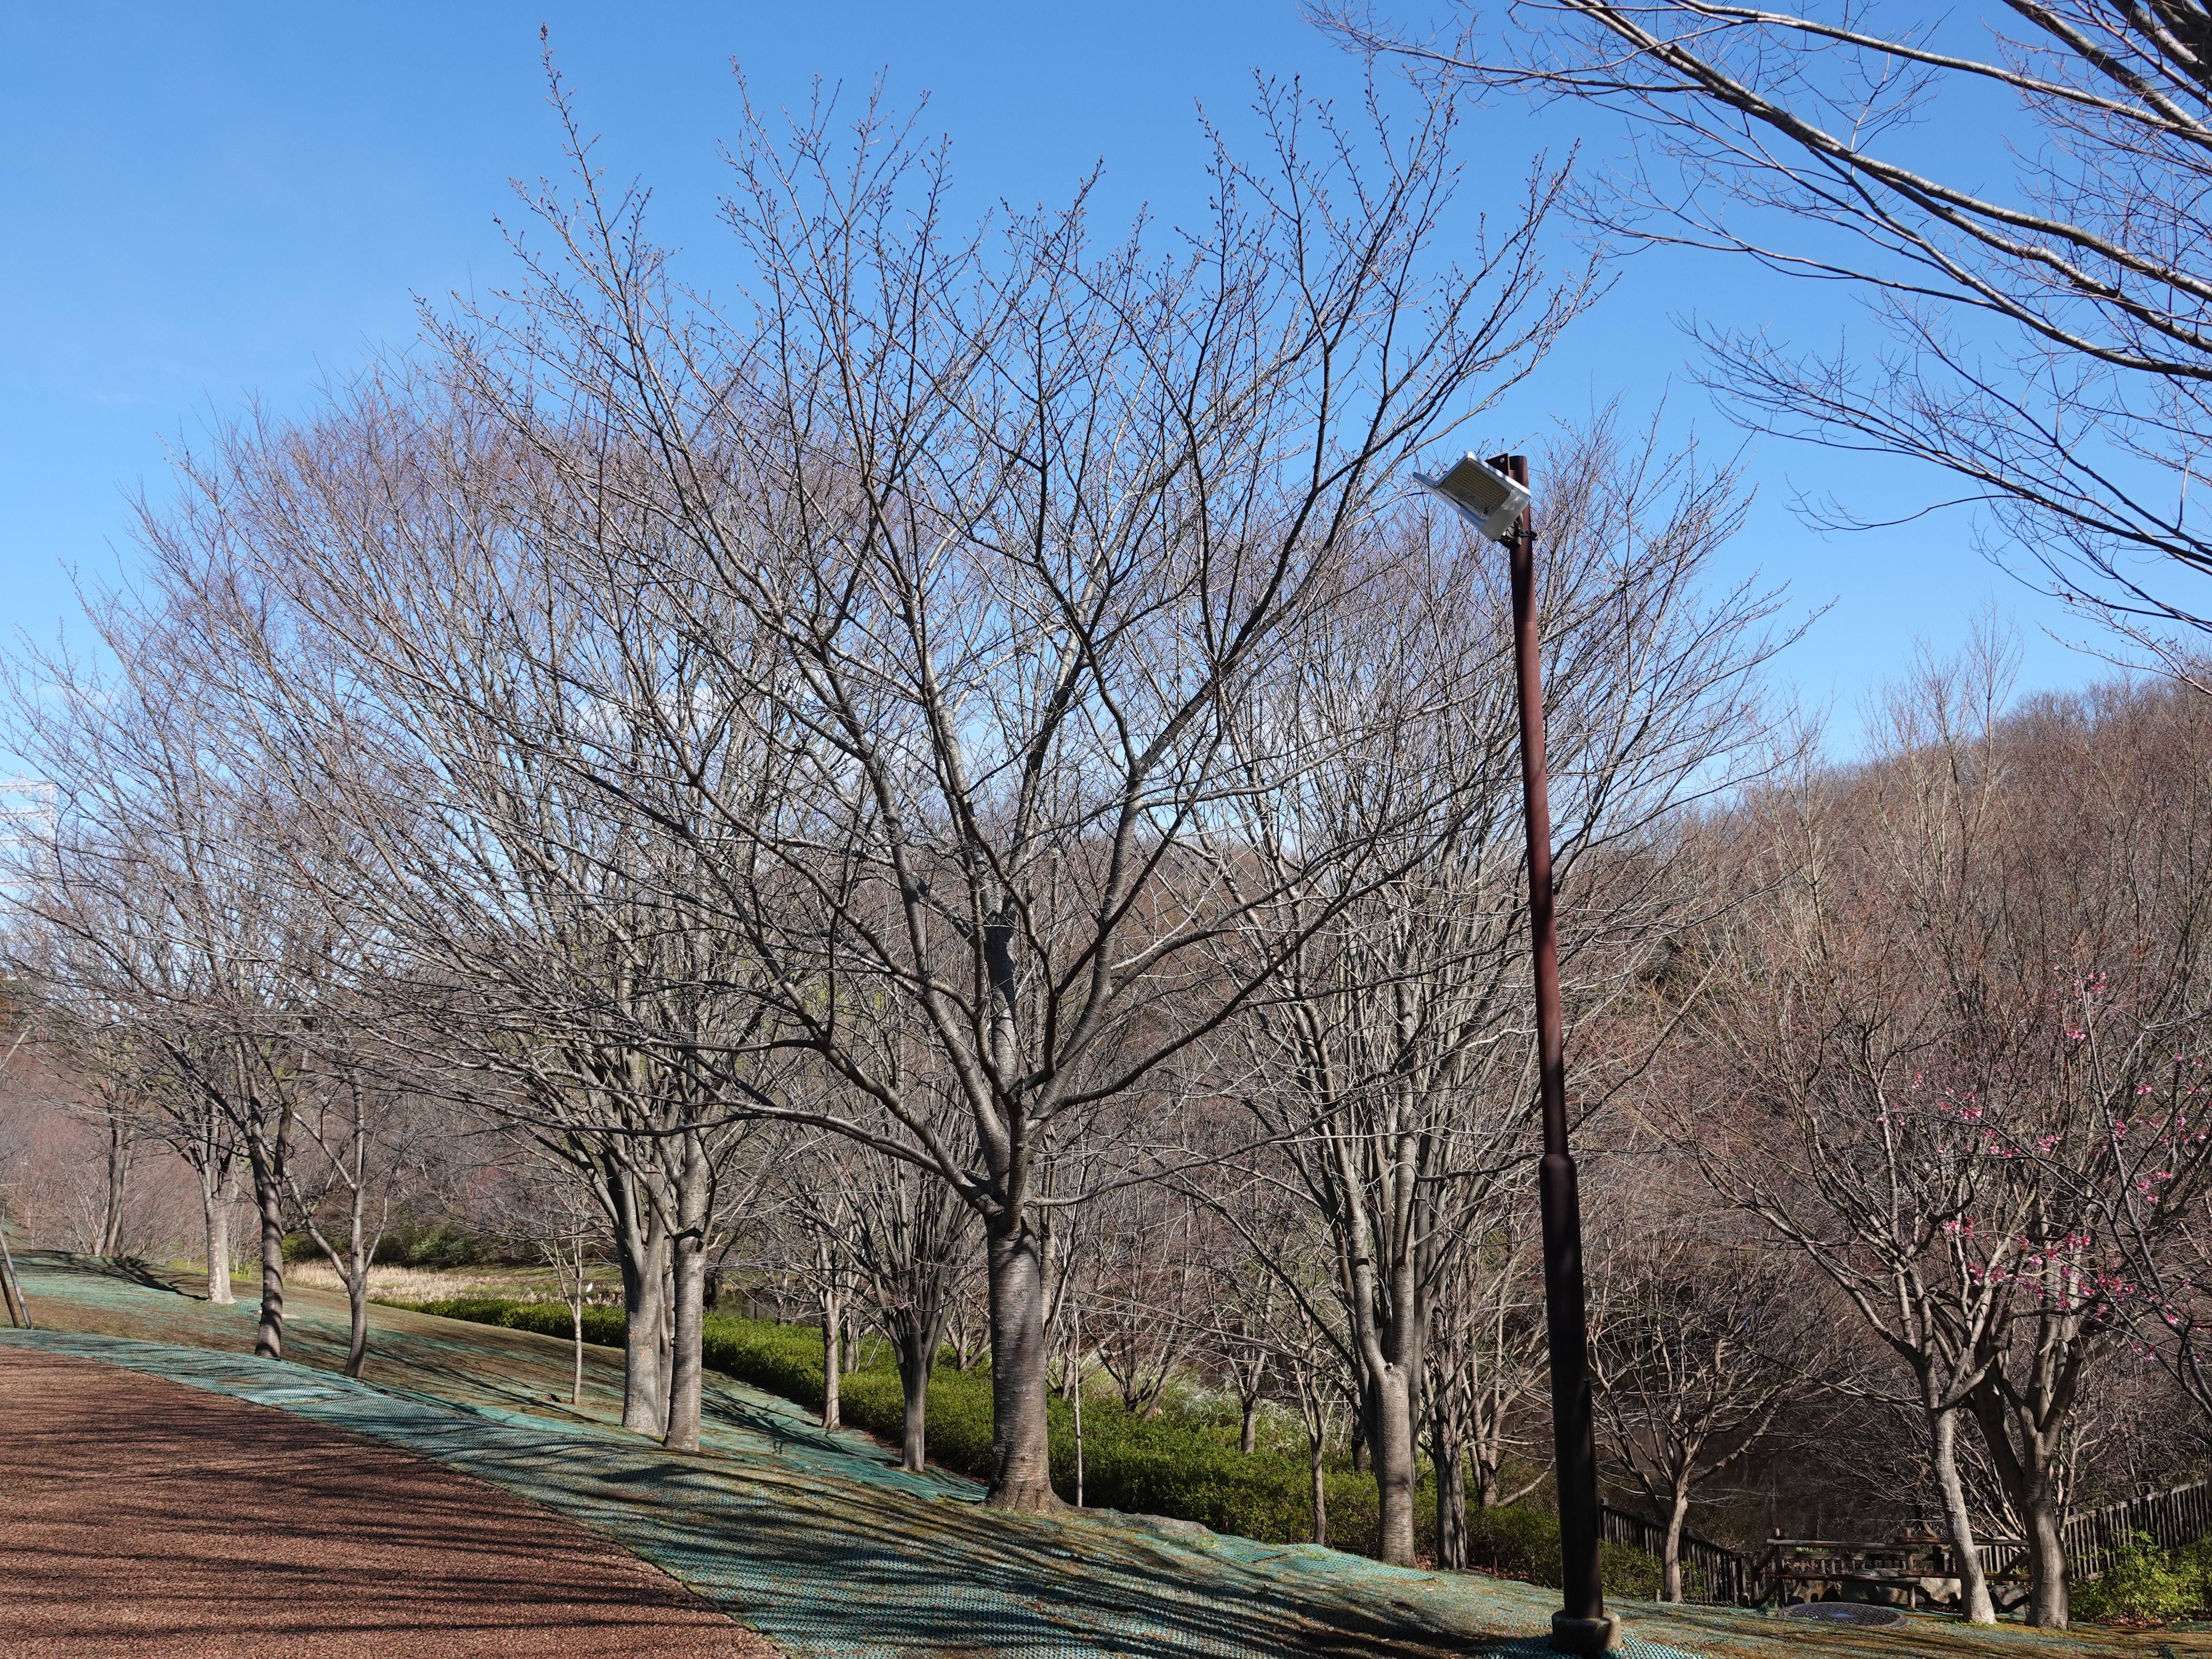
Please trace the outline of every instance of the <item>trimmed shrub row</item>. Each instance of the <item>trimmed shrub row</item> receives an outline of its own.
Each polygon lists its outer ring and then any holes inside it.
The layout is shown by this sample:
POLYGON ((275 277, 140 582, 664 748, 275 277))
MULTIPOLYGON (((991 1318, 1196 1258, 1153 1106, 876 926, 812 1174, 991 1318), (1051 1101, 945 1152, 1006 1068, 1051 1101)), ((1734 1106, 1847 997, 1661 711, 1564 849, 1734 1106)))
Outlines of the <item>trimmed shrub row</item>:
MULTIPOLYGON (((1276 1451, 1239 1452, 1233 1426, 1170 1407, 1148 1419, 1133 1416, 1117 1400, 1086 1398, 1084 1416, 1084 1498, 1089 1505, 1194 1521, 1217 1531, 1266 1542, 1296 1543, 1311 1538, 1310 1476, 1303 1457, 1276 1451)), ((708 1367, 817 1412, 824 1398, 820 1331, 718 1313, 708 1316, 702 1337, 708 1367)), ((993 1411, 988 1370, 958 1371, 947 1364, 934 1374, 927 1420, 930 1460, 945 1468, 983 1480, 991 1474, 993 1411)), ((1560 1574, 1556 1522, 1547 1512, 1516 1508, 1468 1511, 1474 1565, 1495 1574, 1556 1585, 1560 1574)), ((841 1379, 841 1413, 846 1424, 896 1441, 903 1430, 902 1395, 888 1346, 877 1341, 864 1348, 865 1364, 841 1379)), ((424 1313, 568 1338, 572 1317, 564 1304, 470 1297, 401 1304, 424 1313)), ((1373 1478, 1340 1464, 1324 1474, 1333 1545, 1371 1554, 1379 1523, 1373 1478)), ((1607 1543, 1604 1565, 1607 1593, 1649 1598, 1658 1592, 1659 1564, 1641 1552, 1607 1543)), ((1055 1489, 1072 1501, 1075 1492, 1076 1453, 1071 1405, 1055 1395, 1049 1406, 1052 1471, 1055 1489)), ((583 1316, 586 1341, 620 1346, 625 1322, 619 1309, 589 1306, 583 1316)), ((1416 1510, 1422 1548, 1434 1551, 1434 1491, 1431 1476, 1423 1480, 1416 1510)))
MULTIPOLYGON (((477 1323, 529 1331, 568 1340, 574 1335, 570 1310, 560 1303, 528 1303, 493 1297, 474 1296, 415 1302, 396 1302, 392 1304, 423 1313, 477 1323)), ((592 1345, 620 1347, 623 1340, 626 1320, 621 1309, 587 1305, 583 1310, 584 1339, 592 1345)))

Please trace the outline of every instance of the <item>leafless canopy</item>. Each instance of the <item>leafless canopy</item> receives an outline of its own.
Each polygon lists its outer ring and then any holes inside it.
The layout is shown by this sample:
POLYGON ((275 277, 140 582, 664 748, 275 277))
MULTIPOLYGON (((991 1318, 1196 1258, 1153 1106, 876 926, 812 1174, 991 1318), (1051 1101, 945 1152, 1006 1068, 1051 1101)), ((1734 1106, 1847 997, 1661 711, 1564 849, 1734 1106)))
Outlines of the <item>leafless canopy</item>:
POLYGON ((1826 443, 1912 457, 1950 471, 2060 592, 2143 637, 2207 626, 2212 537, 2189 511, 2189 486, 2212 434, 2204 389, 2212 379, 2212 241, 2204 202, 2212 168, 2212 15, 2198 0, 2011 0, 1984 29, 1917 8, 1844 3, 1782 11, 1699 0, 1517 0, 1499 27, 1470 12, 1463 30, 1425 41, 1401 34, 1350 6, 1325 7, 1322 18, 1352 44, 1540 97, 1587 99, 1632 118, 1635 158, 1584 205, 1609 235, 1745 254, 1782 273, 1853 284, 1869 307, 1887 347, 1803 354, 1725 319, 1701 326, 1711 380, 1755 427, 1826 443), (1986 182, 1972 155, 1994 133, 2010 149, 2009 177, 1986 182))

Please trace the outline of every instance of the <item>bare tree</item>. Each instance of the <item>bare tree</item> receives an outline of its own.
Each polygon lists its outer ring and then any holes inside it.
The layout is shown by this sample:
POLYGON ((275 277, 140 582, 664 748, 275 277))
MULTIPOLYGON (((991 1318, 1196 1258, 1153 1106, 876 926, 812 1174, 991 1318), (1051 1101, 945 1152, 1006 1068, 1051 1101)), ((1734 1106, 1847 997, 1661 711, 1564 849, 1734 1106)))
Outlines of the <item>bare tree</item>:
POLYGON ((72 1075, 71 1110, 97 1130, 103 1151, 100 1217, 91 1253, 111 1258, 119 1251, 125 1218, 129 1176, 141 1142, 147 1138, 147 1112, 141 1101, 148 1083, 144 1066, 135 1057, 133 1035, 121 1022, 109 1021, 83 1028, 72 1021, 51 1022, 52 1036, 66 1046, 56 1058, 64 1060, 72 1075))
POLYGON ((590 1271, 606 1243, 605 1218, 596 1188, 564 1159, 552 1157, 526 1133, 511 1133, 508 1144, 526 1159, 518 1177, 502 1190, 499 1211, 501 1230, 507 1238, 528 1249, 552 1268, 572 1322, 572 1407, 581 1404, 585 1365, 584 1312, 591 1285, 590 1271))
MULTIPOLYGON (((2002 653, 1990 649, 1966 673, 1932 668, 1893 705, 1889 741, 1869 767, 1779 792, 1753 812, 1731 881, 1771 897, 1741 914, 1715 966, 1731 990, 1696 1015, 1705 1069, 1682 1127, 1718 1188, 1805 1252, 1913 1376, 1971 1613, 1989 1619, 1955 1449, 1958 1417, 1970 1412, 2026 1530, 2035 1579, 2030 1619, 2058 1626, 2068 1618, 2060 1462, 2067 1422, 2132 1292, 2128 1263, 2164 1253, 2209 1173, 2204 1144, 2181 1123, 2204 1033, 2203 883, 2176 875, 2200 858, 2212 809, 2201 769, 2161 765, 2148 711, 2122 696, 2001 715, 2002 653)), ((2164 690, 2148 702, 2197 729, 2193 696, 2164 690)))
POLYGON ((1698 1238, 1685 1224, 1695 1207, 1656 1193, 1638 1193, 1632 1221, 1620 1218, 1600 1260, 1607 1281, 1598 1293, 1605 1310, 1592 1351, 1598 1422, 1607 1449, 1640 1488, 1663 1526, 1662 1600, 1678 1602, 1685 1599, 1680 1543, 1692 1498, 1704 1484, 1731 1469, 1763 1443, 1783 1407, 1806 1391, 1819 1371, 1818 1338, 1829 1316, 1819 1297, 1808 1295, 1796 1261, 1761 1253, 1762 1241, 1698 1238))
MULTIPOLYGON (((1531 1157, 1534 1103, 1526 963, 1526 887, 1505 574, 1486 545, 1453 529, 1375 584, 1379 605, 1304 635, 1249 703, 1255 750, 1285 725, 1322 736, 1296 787, 1269 790, 1256 774, 1245 799, 1249 852, 1232 867, 1255 895, 1246 947, 1287 969, 1233 1030, 1243 1047, 1233 1084, 1336 1243, 1340 1297, 1380 1494, 1382 1559, 1410 1564, 1427 1324, 1454 1252, 1481 1227, 1495 1192, 1531 1157), (1391 878, 1353 892, 1309 856, 1315 844, 1373 846, 1391 878)), ((1583 1030, 1638 980, 1638 965, 1685 913, 1662 823, 1740 768, 1759 726, 1749 681, 1771 643, 1758 631, 1769 602, 1741 588, 1710 604, 1694 595, 1695 577, 1735 526, 1740 505, 1730 478, 1621 445, 1605 423, 1562 441, 1547 459, 1540 609, 1564 935, 1563 969, 1583 1030)), ((1581 1058, 1585 1111, 1601 1096, 1601 1045, 1586 1042, 1581 1058)))
POLYGON ((250 1170, 259 1219, 262 1292, 257 1353, 282 1357, 287 1174, 296 1119, 291 1089, 303 987, 297 971, 324 923, 289 877, 288 802, 261 777, 229 769, 210 742, 220 726, 171 619, 115 605, 93 613, 118 667, 105 679, 64 659, 38 659, 13 665, 10 742, 55 785, 58 808, 46 838, 10 845, 27 912, 51 939, 68 941, 42 957, 59 989, 84 1001, 127 1008, 126 1022, 157 1063, 149 1063, 199 1172, 209 1212, 210 1295, 229 1299, 218 1224, 225 1213, 224 1165, 240 1155, 250 1170))
POLYGON ((1170 1382, 1190 1367, 1202 1331, 1201 1313, 1209 1279, 1200 1240, 1206 1218, 1187 1194, 1164 1184, 1130 1185, 1120 1188, 1091 1201, 1089 1291, 1082 1307, 1088 1349, 1117 1389, 1125 1410, 1133 1417, 1150 1417, 1159 1412, 1170 1382))
MULTIPOLYGON (((1207 1187, 1204 1194, 1192 1193, 1193 1177, 1185 1177, 1183 1193, 1195 1211, 1196 1305, 1187 1313, 1194 1352, 1200 1367, 1238 1403, 1240 1452, 1249 1456, 1257 1450, 1259 1421, 1264 1405, 1285 1396, 1287 1376, 1277 1350, 1285 1320, 1301 1319, 1278 1274, 1256 1259, 1248 1232, 1253 1232, 1264 1206, 1282 1207, 1271 1183, 1218 1169, 1193 1174, 1207 1187), (1234 1206, 1244 1219, 1244 1230, 1221 1220, 1219 1206, 1234 1206)), ((1277 1235, 1306 1230, 1303 1215, 1279 1216, 1277 1235)))
MULTIPOLYGON (((422 1133, 418 1101, 404 1077, 379 1072, 359 1049, 362 1009, 358 1006, 311 1022, 298 1071, 301 1152, 286 1171, 286 1184, 301 1227, 329 1262, 348 1295, 349 1328, 344 1375, 359 1377, 367 1353, 369 1273, 422 1133)), ((335 1000, 346 993, 337 975, 324 981, 335 1000)))
POLYGON ((1539 1399, 1548 1374, 1541 1282, 1525 1193, 1507 1193, 1484 1228, 1454 1252, 1440 1278, 1427 1334, 1425 1432, 1437 1487, 1437 1565, 1451 1570, 1468 1566, 1467 1486, 1471 1473, 1479 1509, 1518 1502, 1543 1484, 1550 1471, 1542 1425, 1532 1435, 1525 1420, 1527 1406, 1539 1399), (1516 1487, 1505 1480, 1506 1459, 1533 1444, 1540 1449, 1529 1461, 1534 1471, 1516 1487))
POLYGON ((229 1232, 239 1155, 229 1121, 214 1098, 195 1081, 209 1066, 209 1031, 185 1008, 140 994, 141 978, 125 970, 112 951, 118 942, 144 938, 133 927, 130 908, 87 882, 67 890, 45 877, 50 867, 40 859, 27 890, 39 896, 0 938, 11 975, 33 994, 21 1036, 27 1044, 42 1036, 57 1046, 82 1086, 94 1091, 107 1124, 107 1202, 100 1237, 106 1243, 120 1223, 117 1177, 118 1143, 126 1136, 158 1142, 176 1154, 193 1172, 201 1199, 210 1302, 231 1304, 229 1232))
POLYGON ((890 1341, 901 1380, 903 1406, 901 1463, 910 1471, 926 1467, 927 1391, 959 1297, 974 1274, 973 1212, 954 1191, 928 1172, 849 1142, 847 1186, 852 1224, 847 1243, 870 1317, 890 1341))
MULTIPOLYGON (((857 1364, 858 1329, 872 1323, 891 1343, 903 1395, 902 1466, 918 1471, 926 1466, 928 1388, 959 1302, 973 1275, 972 1209, 932 1173, 851 1137, 797 1130, 800 1143, 779 1160, 788 1208, 799 1220, 811 1261, 805 1273, 816 1288, 825 1342, 825 1426, 833 1427, 839 1357, 857 1364), (841 1334, 848 1325, 855 1334, 848 1341, 841 1334)), ((953 1091, 939 1085, 936 1110, 949 1127, 958 1108, 953 1091)), ((863 1121, 880 1109, 862 1099, 847 1106, 844 1115, 863 1121)), ((929 1091, 921 1079, 908 1079, 909 1097, 926 1109, 929 1091)), ((927 1063, 926 1047, 908 1043, 908 1060, 927 1063)), ((881 1015, 896 1020, 900 1011, 887 1007, 881 1015)))
POLYGON ((2011 555, 2039 568, 2054 589, 2145 641, 2212 625, 2203 589, 2212 545, 2188 498, 2212 435, 2203 389, 2212 374, 2206 307, 2212 283, 2203 185, 2212 159, 2212 23, 2198 0, 2145 7, 2077 0, 2005 7, 1979 26, 1912 9, 1832 4, 1776 10, 1708 0, 1523 0, 1502 13, 1469 11, 1457 34, 1418 41, 1347 3, 1315 9, 1347 44, 1546 98, 1580 98, 1628 118, 1635 157, 1585 204, 1599 225, 1630 245, 1671 242, 1750 258, 1771 270, 1854 287, 1888 345, 1881 352, 1797 352, 1732 318, 1702 326, 1709 380, 1753 426, 1839 447, 1888 453, 1936 465, 1993 513, 2011 555), (1987 172, 1939 136, 1966 128, 2003 138, 2012 162, 1987 172))
POLYGON ((5 951, 10 973, 27 994, 21 1007, 21 1023, 10 1038, 0 1070, 13 1072, 56 1108, 94 1130, 101 1146, 101 1168, 83 1240, 91 1255, 112 1257, 118 1250, 125 1221, 129 1176, 139 1149, 160 1121, 143 1098, 155 1084, 143 1058, 146 1047, 114 1004, 84 988, 82 979, 63 967, 72 941, 27 916, 14 929, 5 951))
MULTIPOLYGON (((526 1129, 594 1182, 622 1267, 627 1312, 624 1423, 680 1450, 697 1448, 705 1267, 767 1070, 740 1041, 758 1018, 744 939, 698 902, 697 848, 645 810, 576 779, 562 744, 582 727, 605 737, 613 712, 585 682, 587 659, 618 661, 641 638, 617 632, 512 541, 473 533, 513 491, 522 461, 453 402, 404 380, 369 390, 312 434, 233 430, 185 466, 184 499, 145 523, 163 605, 194 620, 209 722, 239 761, 280 779, 335 854, 309 873, 325 913, 380 940, 380 986, 408 1015, 382 1033, 393 1063, 438 1079, 444 1095, 526 1129)), ((700 690, 678 679, 653 688, 682 703, 700 690)))
POLYGON ((620 629, 629 655, 577 680, 619 719, 556 733, 565 763, 621 801, 644 802, 719 879, 721 913, 760 963, 748 988, 775 1018, 761 1044, 804 1052, 894 1126, 884 1132, 802 1099, 750 1098, 754 1109, 864 1139, 947 1181, 982 1220, 989 1273, 999 1504, 1048 1506, 1038 1174, 1055 1140, 1231 1014, 1248 987, 1221 986, 1208 948, 1253 900, 1221 882, 1216 820, 1247 780, 1224 768, 1224 722, 1261 662, 1303 615, 1359 599, 1355 577, 1401 463, 1526 370, 1581 301, 1583 279, 1544 280, 1534 238, 1558 181, 1539 173, 1521 202, 1444 265, 1432 243, 1455 179, 1441 160, 1452 112, 1437 103, 1360 137, 1292 92, 1262 97, 1268 166, 1217 161, 1216 216, 1164 258, 1142 240, 1095 246, 1082 208, 1009 222, 989 241, 945 223, 942 161, 872 109, 848 149, 826 103, 779 141, 755 121, 739 138, 732 218, 759 323, 728 324, 681 300, 627 203, 604 194, 579 145, 580 198, 540 204, 557 262, 535 266, 520 317, 477 315, 445 337, 462 388, 532 446, 530 529, 620 629), (896 999, 959 1093, 964 1123, 948 1140, 851 1014, 896 999), (645 669, 673 655, 708 672, 697 699, 672 700, 645 669), (1179 997, 1202 970, 1213 994, 1179 997))
POLYGON ((1218 1299, 1208 1304, 1209 1317, 1200 1339, 1215 1368, 1239 1408, 1238 1450, 1248 1456, 1256 1452, 1260 1413, 1275 1381, 1273 1358, 1265 1344, 1255 1339, 1264 1331, 1279 1289, 1272 1275, 1262 1273, 1255 1287, 1260 1304, 1248 1312, 1242 1304, 1218 1299))

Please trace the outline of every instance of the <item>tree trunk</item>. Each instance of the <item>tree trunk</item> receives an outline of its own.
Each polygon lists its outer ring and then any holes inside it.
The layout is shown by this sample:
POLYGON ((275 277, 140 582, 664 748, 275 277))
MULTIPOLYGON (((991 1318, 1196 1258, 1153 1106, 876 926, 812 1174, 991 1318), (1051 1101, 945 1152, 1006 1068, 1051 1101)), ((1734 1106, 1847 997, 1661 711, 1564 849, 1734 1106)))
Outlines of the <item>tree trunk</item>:
POLYGON ((200 1170, 207 1261, 207 1291, 210 1303, 226 1306, 235 1303, 230 1280, 230 1206, 232 1200, 227 1180, 218 1181, 211 1167, 200 1170))
POLYGON ((348 1354, 343 1373, 349 1378, 359 1379, 362 1374, 367 1343, 368 1272, 365 1262, 349 1280, 349 1336, 348 1354))
POLYGON ((660 1293, 661 1316, 655 1350, 659 1399, 662 1402, 662 1416, 655 1434, 658 1438, 665 1436, 667 1426, 667 1408, 673 1381, 675 1334, 675 1289, 672 1266, 672 1242, 664 1239, 661 1253, 662 1277, 660 1293))
POLYGON ((575 1372, 568 1380, 568 1405, 584 1405, 584 1285, 579 1276, 574 1300, 568 1304, 568 1323, 575 1333, 575 1372))
POLYGON ((636 1197, 628 1176, 618 1174, 611 1183, 619 1209, 617 1232, 625 1299, 625 1366, 623 1425, 635 1432, 659 1439, 666 1431, 667 1404, 660 1364, 665 1309, 667 1239, 657 1206, 647 1204, 644 1216, 636 1214, 636 1197))
POLYGON ((1312 1516, 1312 1542, 1325 1547, 1328 1541, 1328 1527, 1326 1496, 1325 1462, 1326 1442, 1321 1431, 1309 1425, 1309 1457, 1312 1516))
POLYGON ((1680 1561, 1680 1543, 1686 1521, 1688 1501, 1687 1490, 1678 1485, 1674 1493, 1662 1540, 1662 1583, 1661 1601, 1679 1604, 1684 1601, 1682 1573, 1680 1561))
POLYGON ((1468 1536, 1467 1524, 1463 1447, 1457 1439, 1440 1431, 1437 1458, 1437 1561, 1441 1569, 1462 1570, 1468 1565, 1468 1536))
POLYGON ((283 1358, 284 1274, 283 1236, 281 1215, 274 1193, 258 1193, 261 1269, 261 1292, 255 1352, 259 1358, 283 1358))
POLYGON ((1242 1403, 1242 1420, 1239 1441, 1239 1451, 1244 1455, 1251 1456, 1256 1450, 1256 1425, 1259 1407, 1257 1396, 1247 1397, 1242 1403))
POLYGON ((2064 1409, 2051 1409, 2052 1382, 2048 1370, 2033 1380, 2039 1385, 2027 1401, 2009 1396, 1995 1372, 1975 1391, 1972 1404, 1991 1462, 2024 1530, 2032 1582, 2026 1622, 2033 1627, 2066 1628, 2069 1619, 2069 1570, 2063 1547, 2057 1465, 2064 1409))
POLYGON ((1379 1516, 1376 1557, 1387 1564, 1411 1566, 1415 1560, 1415 1506, 1418 1474, 1408 1373, 1403 1366, 1386 1365, 1382 1376, 1372 1380, 1368 1392, 1373 1419, 1368 1437, 1376 1485, 1379 1516))
POLYGON ((835 1288, 826 1285, 821 1293, 821 1325, 823 1357, 824 1386, 821 1422, 825 1431, 842 1428, 842 1323, 839 1295, 835 1288))
POLYGON ((696 1133, 686 1133, 678 1188, 678 1228, 673 1239, 673 1334, 668 1424, 664 1446, 671 1451, 696 1452, 700 1450, 703 1386, 703 1322, 705 1299, 708 1174, 703 1145, 696 1133))
POLYGON ((112 1257, 119 1249, 127 1178, 131 1162, 132 1139, 127 1126, 118 1115, 109 1115, 106 1163, 106 1193, 99 1247, 95 1254, 102 1257, 112 1257))
POLYGON ((696 1249, 685 1249, 684 1235, 678 1235, 673 1280, 673 1332, 665 1448, 671 1451, 694 1452, 700 1450, 703 1400, 703 1280, 702 1256, 696 1249))
POLYGON ((6 1238, 6 1216, 4 1208, 0 1208, 0 1301, 3 1301, 11 1327, 27 1329, 33 1328, 30 1315, 14 1268, 11 1254, 6 1238))
POLYGON ((987 1256, 990 1305, 994 1420, 994 1478, 985 1501, 989 1506, 1042 1512, 1061 1506, 1051 1486, 1048 1423, 1047 1347, 1042 1316, 1044 1302, 1040 1242, 1024 1217, 990 1217, 987 1223, 987 1256))
POLYGON ((1995 1625, 1995 1611, 1974 1539, 1970 1512, 1956 1461, 1957 1408, 1930 1412, 1931 1470, 1942 1499, 1960 1585, 1960 1604, 1963 1613, 1972 1624, 1995 1625))
POLYGON ((928 1331, 917 1328, 918 1322, 899 1331, 898 1365, 902 1393, 903 1412, 901 1468, 915 1473, 925 1468, 927 1395, 936 1355, 928 1331))
POLYGON ((283 1357, 284 1273, 283 1234, 280 1178, 266 1150, 258 1146, 250 1153, 259 1223, 261 1270, 261 1297, 255 1349, 256 1356, 280 1360, 283 1357))
POLYGON ((349 1352, 343 1374, 358 1380, 364 1364, 368 1335, 367 1293, 374 1245, 364 1235, 364 1212, 367 1197, 367 1124, 361 1113, 361 1095, 355 1092, 355 1129, 352 1146, 353 1172, 349 1218, 348 1259, 342 1271, 349 1297, 349 1352))
POLYGON ((2067 1628, 2070 1617, 2069 1572, 2057 1504, 2047 1490, 2031 1504, 2025 1516, 2033 1582, 2027 1623, 2036 1627, 2067 1628))

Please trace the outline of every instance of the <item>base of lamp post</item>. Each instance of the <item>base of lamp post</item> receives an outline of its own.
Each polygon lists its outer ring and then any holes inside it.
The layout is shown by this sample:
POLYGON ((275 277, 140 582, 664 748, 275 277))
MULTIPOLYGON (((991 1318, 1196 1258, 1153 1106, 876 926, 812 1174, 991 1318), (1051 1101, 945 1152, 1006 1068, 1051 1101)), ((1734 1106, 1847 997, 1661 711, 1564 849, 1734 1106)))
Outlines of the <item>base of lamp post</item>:
POLYGON ((1591 1618, 1577 1618, 1561 1611, 1553 1615, 1550 1646, 1554 1652, 1596 1659, 1619 1645, 1621 1632, 1620 1620, 1609 1614, 1591 1618))

